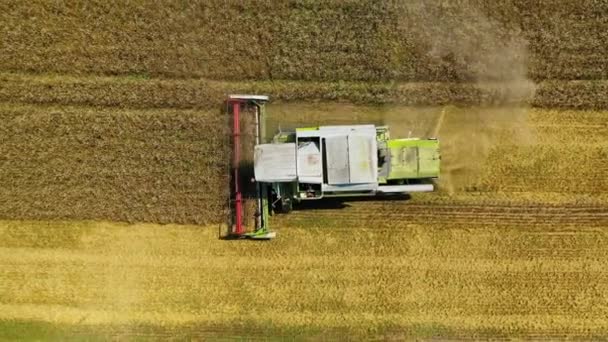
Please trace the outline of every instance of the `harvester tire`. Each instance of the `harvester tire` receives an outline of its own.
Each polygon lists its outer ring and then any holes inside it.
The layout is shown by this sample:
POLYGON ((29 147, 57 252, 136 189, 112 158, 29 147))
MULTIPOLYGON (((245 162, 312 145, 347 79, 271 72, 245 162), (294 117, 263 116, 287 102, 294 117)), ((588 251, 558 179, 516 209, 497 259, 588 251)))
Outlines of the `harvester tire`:
POLYGON ((281 207, 280 211, 283 213, 287 213, 286 214, 292 211, 292 203, 291 199, 287 198, 282 198, 280 202, 281 203, 281 207))

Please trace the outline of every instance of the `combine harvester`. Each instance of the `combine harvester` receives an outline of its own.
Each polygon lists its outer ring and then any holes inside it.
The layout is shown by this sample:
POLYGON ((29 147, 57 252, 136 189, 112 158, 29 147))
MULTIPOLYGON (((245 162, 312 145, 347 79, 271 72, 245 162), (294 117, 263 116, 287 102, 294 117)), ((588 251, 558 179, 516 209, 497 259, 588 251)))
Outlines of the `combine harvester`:
POLYGON ((256 95, 231 95, 226 102, 228 113, 231 117, 233 153, 230 207, 227 238, 271 239, 277 235, 269 229, 269 216, 274 212, 290 212, 295 202, 322 200, 326 198, 368 196, 399 195, 414 192, 427 192, 435 190, 432 180, 439 176, 440 166, 439 142, 436 138, 424 139, 417 138, 391 139, 388 126, 362 125, 347 125, 298 128, 289 132, 279 132, 270 139, 266 139, 264 109, 269 97, 256 95), (253 166, 243 158, 243 123, 246 115, 254 115, 248 121, 255 126, 251 138, 256 143, 252 150, 253 166), (254 205, 253 218, 245 216, 246 201, 254 205), (253 222, 250 227, 246 227, 247 218, 253 222))

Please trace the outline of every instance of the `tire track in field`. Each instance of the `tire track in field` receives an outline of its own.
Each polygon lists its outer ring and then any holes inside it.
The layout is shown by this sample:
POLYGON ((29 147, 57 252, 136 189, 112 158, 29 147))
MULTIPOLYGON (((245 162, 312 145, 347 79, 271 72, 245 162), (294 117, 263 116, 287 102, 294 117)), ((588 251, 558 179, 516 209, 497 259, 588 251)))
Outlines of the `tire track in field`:
POLYGON ((350 227, 381 227, 386 223, 395 227, 404 226, 409 224, 462 226, 519 226, 543 228, 570 229, 582 226, 589 227, 608 227, 608 207, 598 206, 579 206, 565 205, 555 206, 525 205, 492 205, 440 204, 413 204, 370 202, 359 202, 354 204, 344 203, 345 207, 340 209, 313 209, 297 210, 287 215, 280 215, 275 218, 279 224, 291 226, 307 225, 337 227, 343 226, 350 227))

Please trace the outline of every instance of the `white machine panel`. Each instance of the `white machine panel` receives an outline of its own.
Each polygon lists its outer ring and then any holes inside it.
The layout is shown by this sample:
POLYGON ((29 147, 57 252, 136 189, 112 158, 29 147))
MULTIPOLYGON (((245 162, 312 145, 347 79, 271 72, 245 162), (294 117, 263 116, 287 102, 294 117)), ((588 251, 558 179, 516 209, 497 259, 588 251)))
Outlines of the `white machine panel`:
POLYGON ((298 181, 301 183, 308 183, 321 184, 323 179, 322 158, 319 144, 315 141, 307 141, 305 142, 299 142, 297 149, 297 169, 298 181))
POLYGON ((347 135, 353 133, 368 135, 376 135, 376 130, 374 125, 346 125, 344 126, 321 126, 319 129, 321 136, 327 137, 330 136, 336 136, 336 135, 340 136, 347 135))
POLYGON ((348 137, 345 135, 341 136, 337 136, 327 137, 325 140, 325 144, 327 160, 327 176, 328 184, 346 184, 350 183, 348 148, 348 137))
POLYGON ((409 185, 384 185, 378 187, 377 191, 381 193, 401 193, 422 192, 431 192, 435 189, 433 184, 411 184, 409 185))
POLYGON ((261 182, 289 182, 297 180, 296 165, 296 150, 295 143, 286 143, 282 144, 263 144, 255 146, 254 155, 254 172, 256 181, 261 182))
POLYGON ((372 183, 377 182, 377 152, 375 132, 372 134, 362 134, 358 132, 353 132, 348 137, 348 147, 349 165, 350 183, 372 183))

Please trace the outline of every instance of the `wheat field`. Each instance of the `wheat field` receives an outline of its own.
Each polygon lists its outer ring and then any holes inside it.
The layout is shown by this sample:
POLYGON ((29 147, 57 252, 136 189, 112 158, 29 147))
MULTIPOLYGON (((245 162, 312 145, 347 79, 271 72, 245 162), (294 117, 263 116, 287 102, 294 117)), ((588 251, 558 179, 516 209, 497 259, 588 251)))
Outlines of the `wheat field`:
POLYGON ((424 339, 601 339, 608 335, 607 261, 608 195, 607 1, 449 0, 374 1, 183 1, 119 0, 31 1, 0 1, 0 340, 214 339, 393 340, 424 339), (272 216, 271 225, 279 237, 270 242, 218 240, 226 214, 230 152, 228 125, 222 102, 231 93, 269 94, 268 123, 269 131, 312 125, 366 123, 389 125, 394 137, 435 136, 441 140, 442 168, 436 192, 389 200, 343 200, 303 206, 289 215, 272 216))

